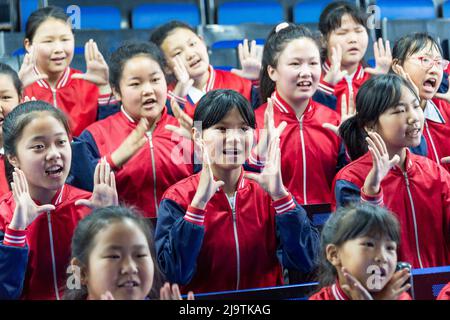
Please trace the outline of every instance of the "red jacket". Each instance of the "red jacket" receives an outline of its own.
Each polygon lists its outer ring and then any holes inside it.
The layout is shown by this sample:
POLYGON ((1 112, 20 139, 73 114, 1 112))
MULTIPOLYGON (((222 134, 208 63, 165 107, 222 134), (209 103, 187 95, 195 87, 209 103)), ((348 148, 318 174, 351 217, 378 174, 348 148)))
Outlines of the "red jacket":
MULTIPOLYGON (((342 289, 338 281, 331 286, 325 287, 324 287, 318 292, 312 295, 309 299, 310 300, 352 300, 342 289)), ((412 300, 411 296, 408 293, 404 292, 399 296, 397 300, 412 300)))
POLYGON ((397 166, 392 168, 381 184, 382 191, 375 197, 368 197, 360 192, 368 173, 372 167, 372 159, 370 153, 367 153, 341 170, 335 177, 333 204, 343 206, 350 202, 364 200, 385 206, 397 215, 401 228, 401 240, 398 260, 409 262, 413 268, 423 268, 450 265, 450 174, 440 166, 425 157, 416 155, 407 150, 406 165, 406 173, 397 166))
POLYGON ((223 189, 219 189, 209 202, 203 211, 190 206, 196 192, 199 181, 200 173, 187 178, 174 185, 166 191, 161 202, 155 237, 158 262, 163 272, 170 281, 185 285, 182 291, 207 292, 274 286, 283 284, 282 269, 276 253, 279 252, 283 265, 307 272, 311 271, 314 266, 319 244, 318 232, 308 218, 305 211, 289 196, 274 202, 266 192, 254 181, 243 178, 242 170, 234 200, 228 199, 223 189))
MULTIPOLYGON (((104 95, 100 96, 98 88, 95 84, 84 80, 71 78, 73 74, 81 73, 81 71, 68 67, 63 74, 57 83, 56 88, 52 88, 46 80, 40 80, 25 88, 23 97, 34 98, 45 101, 60 109, 66 113, 69 118, 72 134, 77 137, 86 127, 96 121, 99 104, 108 104, 109 95, 104 95)), ((38 73, 37 68, 34 72, 38 73)))
POLYGON ((444 286, 438 295, 436 300, 450 300, 450 282, 446 285, 444 286))
POLYGON ((174 84, 170 85, 168 95, 169 99, 175 99, 180 105, 184 105, 184 110, 189 116, 193 118, 196 105, 202 96, 211 90, 220 89, 232 89, 243 95, 247 100, 251 102, 254 108, 259 107, 259 102, 257 88, 252 86, 252 81, 249 80, 236 75, 230 72, 222 70, 215 70, 210 64, 209 69, 209 76, 204 93, 199 90, 192 89, 190 93, 185 97, 179 97, 174 95, 172 91, 174 87, 174 84), (192 93, 194 90, 197 94, 192 93))
POLYGON ((10 191, 8 182, 5 170, 5 163, 4 165, 5 158, 3 154, 0 154, 0 197, 4 194, 9 192, 10 191))
MULTIPOLYGON (((277 127, 281 121, 287 121, 287 126, 283 132, 280 140, 281 158, 281 166, 283 182, 300 204, 308 204, 331 203, 331 187, 333 179, 337 171, 338 159, 341 149, 341 140, 331 130, 321 127, 326 122, 338 125, 340 121, 340 116, 332 110, 312 100, 300 119, 298 119, 293 108, 284 101, 276 91, 272 95, 272 100, 274 104, 274 122, 277 127)), ((268 104, 264 104, 255 111, 258 129, 264 129, 264 113, 268 104)), ((253 155, 249 160, 250 165, 258 166, 258 164, 253 155)))
MULTIPOLYGON (((53 299, 57 297, 55 287, 59 290, 58 294, 60 299, 66 287, 67 267, 70 261, 72 236, 78 222, 91 211, 87 207, 73 205, 75 201, 81 199, 89 199, 91 194, 66 184, 62 188, 54 197, 51 202, 55 206, 56 210, 39 215, 25 231, 16 231, 14 235, 16 239, 25 238, 22 246, 26 244, 29 249, 27 268, 21 299, 53 299)), ((5 232, 5 239, 12 239, 7 235, 12 232, 7 227, 11 221, 16 206, 11 192, 0 198, 0 230, 5 232)))
POLYGON ((341 101, 344 94, 346 95, 347 103, 347 107, 349 104, 350 93, 353 93, 354 100, 356 100, 356 96, 359 90, 363 83, 369 79, 371 75, 365 72, 362 64, 359 65, 355 73, 351 79, 344 78, 334 86, 326 82, 324 78, 330 68, 330 64, 327 60, 322 66, 323 70, 320 83, 318 89, 319 90, 329 95, 333 95, 337 97, 336 110, 341 115, 341 101))
POLYGON ((74 156, 72 162, 71 174, 78 182, 73 184, 87 190, 92 190, 92 184, 95 167, 99 160, 104 156, 116 173, 116 181, 119 199, 130 205, 134 205, 144 212, 147 217, 156 217, 159 202, 166 189, 178 181, 193 173, 192 148, 192 142, 179 137, 164 127, 169 124, 179 126, 178 122, 174 117, 170 116, 164 107, 162 115, 153 131, 148 133, 148 142, 125 164, 121 168, 117 168, 111 159, 111 155, 136 127, 137 123, 123 110, 103 120, 97 122, 88 127, 74 142, 72 146, 74 156))
POLYGON ((441 164, 440 159, 447 156, 450 156, 450 145, 449 141, 450 133, 450 104, 443 100, 437 98, 427 101, 427 105, 424 111, 425 119, 423 134, 427 144, 427 157, 440 164, 450 172, 450 164, 441 164))

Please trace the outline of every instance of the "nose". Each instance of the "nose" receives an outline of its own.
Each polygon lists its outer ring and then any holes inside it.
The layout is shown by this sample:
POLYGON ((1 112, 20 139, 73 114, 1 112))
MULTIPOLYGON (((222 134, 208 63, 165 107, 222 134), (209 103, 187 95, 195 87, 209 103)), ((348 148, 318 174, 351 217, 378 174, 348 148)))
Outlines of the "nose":
POLYGON ((411 109, 408 115, 408 121, 407 119, 408 124, 412 125, 413 124, 419 121, 420 121, 421 115, 423 112, 421 108, 411 108, 411 109))
POLYGON ((143 83, 142 88, 142 95, 145 96, 150 94, 154 92, 154 88, 153 87, 149 81, 147 81, 143 83))
POLYGON ((137 265, 132 257, 126 257, 128 258, 124 258, 122 263, 121 270, 121 274, 137 274, 138 270, 137 265))
POLYGON ((55 144, 51 144, 49 148, 46 150, 48 150, 46 159, 49 160, 57 159, 61 158, 61 154, 59 149, 55 144))
POLYGON ((56 41, 54 42, 54 46, 53 48, 54 52, 58 52, 58 53, 63 51, 63 45, 61 41, 56 41))
POLYGON ((387 261, 387 250, 383 247, 382 247, 378 249, 376 253, 375 260, 378 263, 386 263, 387 261))

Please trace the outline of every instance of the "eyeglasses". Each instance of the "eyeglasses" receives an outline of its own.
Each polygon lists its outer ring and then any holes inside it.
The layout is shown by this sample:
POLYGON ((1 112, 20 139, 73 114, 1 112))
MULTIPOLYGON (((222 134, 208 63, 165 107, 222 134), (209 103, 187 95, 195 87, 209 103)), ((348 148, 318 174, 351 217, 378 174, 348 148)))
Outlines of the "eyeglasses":
POLYGON ((448 60, 440 58, 434 59, 425 56, 421 56, 419 57, 415 57, 416 59, 420 61, 421 65, 424 69, 427 69, 432 68, 433 65, 436 65, 437 68, 444 70, 447 68, 450 62, 448 60))

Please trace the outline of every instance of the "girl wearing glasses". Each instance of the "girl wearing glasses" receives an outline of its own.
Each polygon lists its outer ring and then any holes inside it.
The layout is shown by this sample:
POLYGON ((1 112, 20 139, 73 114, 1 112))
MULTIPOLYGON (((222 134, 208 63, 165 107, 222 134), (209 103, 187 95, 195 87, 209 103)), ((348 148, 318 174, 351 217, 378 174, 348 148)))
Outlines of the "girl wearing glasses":
POLYGON ((450 108, 448 99, 439 99, 446 96, 436 94, 443 78, 443 72, 449 66, 449 61, 443 59, 443 53, 440 44, 432 37, 426 33, 415 33, 403 37, 397 41, 393 49, 393 71, 405 77, 413 83, 417 90, 421 100, 420 105, 424 112, 425 121, 424 125, 423 134, 424 140, 418 148, 411 150, 415 153, 425 155, 437 163, 442 163, 445 168, 450 172, 450 164, 445 163, 442 158, 450 155, 450 144, 448 144, 448 138, 450 135, 450 108))

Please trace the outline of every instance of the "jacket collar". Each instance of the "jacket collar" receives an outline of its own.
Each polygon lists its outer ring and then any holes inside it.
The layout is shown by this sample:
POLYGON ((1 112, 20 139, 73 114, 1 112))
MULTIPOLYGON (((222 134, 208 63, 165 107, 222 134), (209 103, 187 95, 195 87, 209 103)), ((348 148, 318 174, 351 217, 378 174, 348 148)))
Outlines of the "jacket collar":
MULTIPOLYGON (((238 180, 236 192, 238 192, 244 189, 248 186, 248 182, 246 178, 245 180, 244 174, 244 170, 242 166, 241 168, 241 172, 239 177, 238 180)), ((223 190, 222 188, 218 188, 220 189, 218 190, 223 192, 223 190)), ((199 178, 200 176, 200 174, 202 173, 198 173, 199 178)), ((213 178, 217 179, 216 177, 213 178)))
MULTIPOLYGON (((62 203, 64 194, 65 184, 56 192, 56 193, 52 199, 50 203, 56 207, 62 203)), ((33 199, 37 205, 43 205, 38 201, 33 199)))
MULTIPOLYGON (((54 89, 59 89, 66 86, 68 84, 70 77, 69 78, 71 71, 70 67, 67 67, 59 79, 56 85, 56 88, 54 89)), ((49 89, 52 87, 50 85, 46 80, 42 79, 40 80, 38 80, 37 83, 39 86, 44 88, 49 89)), ((37 75, 40 75, 40 73, 36 66, 35 68, 34 66, 34 70, 37 75)))
POLYGON ((214 86, 215 79, 216 77, 216 73, 212 65, 209 65, 208 72, 209 70, 209 77, 206 86, 206 90, 204 91, 208 92, 212 90, 213 90, 214 86))
MULTIPOLYGON (((364 78, 365 74, 364 68, 363 67, 361 63, 358 66, 358 67, 352 78, 354 80, 352 81, 358 80, 358 81, 364 78)), ((325 73, 328 73, 330 69, 330 63, 327 59, 323 64, 323 66, 322 67, 325 73)))
POLYGON ((424 115, 425 119, 429 120, 436 123, 445 124, 445 122, 444 118, 435 103, 431 100, 427 100, 426 106, 424 110, 424 115))
POLYGON ((337 300, 351 300, 347 295, 342 289, 340 285, 338 280, 336 280, 336 281, 331 287, 331 291, 336 301, 337 300))
MULTIPOLYGON (((277 91, 276 89, 272 94, 271 97, 272 100, 274 105, 274 110, 278 110, 280 113, 291 116, 297 118, 296 112, 294 110, 280 95, 277 91)), ((303 114, 303 115, 307 116, 311 114, 313 110, 313 106, 312 99, 310 99, 308 103, 308 105, 303 114)))
MULTIPOLYGON (((137 123, 126 111, 122 104, 121 109, 121 113, 128 123, 133 125, 134 126, 138 125, 137 124, 137 123)), ((162 111, 161 112, 161 117, 155 122, 150 131, 151 131, 157 128, 159 123, 161 123, 161 121, 166 119, 167 114, 166 107, 163 107, 162 111)))
MULTIPOLYGON (((412 155, 409 149, 410 148, 404 148, 406 149, 405 166, 405 170, 406 172, 410 171, 413 167, 413 164, 412 155)), ((392 168, 392 169, 394 172, 402 174, 402 172, 401 168, 397 165, 392 168)))

